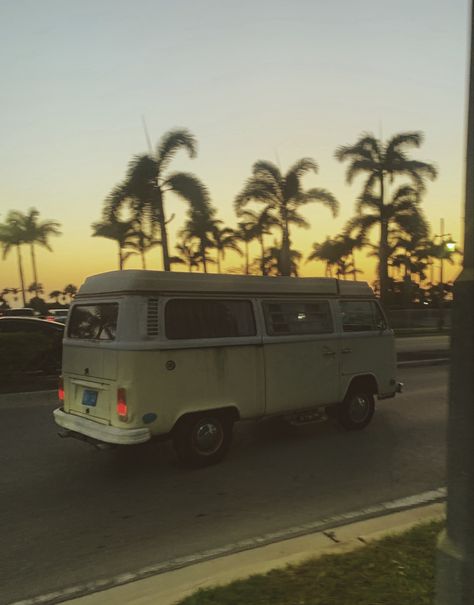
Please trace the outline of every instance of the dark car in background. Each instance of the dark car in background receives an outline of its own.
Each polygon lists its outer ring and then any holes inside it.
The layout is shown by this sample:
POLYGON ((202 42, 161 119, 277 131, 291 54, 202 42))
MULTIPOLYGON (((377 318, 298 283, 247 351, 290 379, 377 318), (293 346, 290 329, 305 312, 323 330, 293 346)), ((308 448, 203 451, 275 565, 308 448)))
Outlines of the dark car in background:
POLYGON ((64 330, 64 324, 30 317, 5 316, 0 318, 0 375, 6 375, 39 372, 50 374, 56 374, 60 372, 62 356, 62 342, 64 330))

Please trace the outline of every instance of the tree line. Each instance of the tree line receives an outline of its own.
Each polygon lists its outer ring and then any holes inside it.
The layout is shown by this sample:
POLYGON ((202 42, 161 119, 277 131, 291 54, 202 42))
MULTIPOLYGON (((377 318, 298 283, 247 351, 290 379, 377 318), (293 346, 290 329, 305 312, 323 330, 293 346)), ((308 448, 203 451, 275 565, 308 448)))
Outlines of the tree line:
MULTIPOLYGON (((197 156, 197 140, 187 129, 166 132, 159 141, 154 152, 132 157, 123 180, 114 187, 104 202, 101 220, 92 224, 92 235, 116 241, 118 266, 121 270, 132 255, 139 255, 144 270, 148 252, 157 247, 161 249, 163 269, 169 271, 176 266, 184 266, 190 271, 202 269, 206 273, 212 264, 221 273, 226 251, 233 251, 243 258, 243 272, 249 274, 297 276, 301 262, 321 261, 325 263, 327 276, 356 279, 361 272, 356 266, 355 251, 364 249, 378 258, 376 288, 384 302, 391 302, 398 288, 404 298, 418 298, 429 273, 433 287, 435 281, 433 271, 435 259, 451 262, 458 250, 446 248, 444 240, 435 243, 421 206, 427 181, 435 179, 438 173, 432 164, 411 159, 409 151, 422 145, 423 137, 420 132, 399 133, 385 142, 365 133, 353 144, 337 148, 334 155, 346 168, 346 183, 351 184, 356 178, 362 178, 362 187, 355 204, 355 213, 338 235, 313 244, 312 249, 306 257, 292 245, 293 228, 311 228, 300 210, 309 203, 319 203, 336 218, 341 204, 329 190, 318 187, 305 189, 302 182, 304 176, 319 171, 316 161, 309 157, 298 159, 285 173, 271 161, 259 160, 253 164, 250 175, 234 198, 237 228, 226 226, 218 217, 207 187, 193 173, 172 171, 172 162, 178 152, 185 152, 191 159, 197 156), (175 215, 166 211, 170 192, 187 203, 186 220, 172 251, 168 225, 175 215), (256 258, 250 259, 249 246, 256 241, 260 252, 256 258), (378 241, 374 245, 369 238, 375 231, 378 241)), ((12 210, 0 228, 0 240, 5 258, 11 250, 16 249, 22 293, 25 297, 21 250, 22 245, 29 245, 35 285, 39 284, 34 250, 36 244, 51 249, 48 242, 50 235, 60 235, 57 221, 39 221, 37 210, 31 209, 26 215, 12 210)))

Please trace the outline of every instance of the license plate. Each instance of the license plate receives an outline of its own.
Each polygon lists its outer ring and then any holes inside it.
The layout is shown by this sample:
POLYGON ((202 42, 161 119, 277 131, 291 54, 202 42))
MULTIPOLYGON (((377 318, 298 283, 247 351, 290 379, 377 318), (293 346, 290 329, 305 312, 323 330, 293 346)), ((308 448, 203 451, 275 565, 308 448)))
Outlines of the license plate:
POLYGON ((98 391, 85 389, 83 393, 82 404, 86 406, 96 406, 98 393, 98 391))

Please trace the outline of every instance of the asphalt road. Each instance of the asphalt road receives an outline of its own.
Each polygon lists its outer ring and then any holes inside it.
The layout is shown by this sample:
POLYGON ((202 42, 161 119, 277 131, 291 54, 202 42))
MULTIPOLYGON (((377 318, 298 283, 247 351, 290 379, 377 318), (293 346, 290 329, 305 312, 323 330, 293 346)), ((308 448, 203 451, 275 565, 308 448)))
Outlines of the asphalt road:
POLYGON ((399 374, 408 391, 394 400, 381 401, 371 426, 359 433, 348 433, 331 423, 289 429, 277 421, 238 425, 230 455, 221 465, 193 472, 179 467, 168 443, 149 444, 136 449, 100 452, 81 442, 58 439, 51 415, 55 396, 37 393, 0 397, 0 588, 0 603, 4 604, 132 570, 163 561, 377 503, 439 487, 444 484, 447 367, 408 368, 399 374))

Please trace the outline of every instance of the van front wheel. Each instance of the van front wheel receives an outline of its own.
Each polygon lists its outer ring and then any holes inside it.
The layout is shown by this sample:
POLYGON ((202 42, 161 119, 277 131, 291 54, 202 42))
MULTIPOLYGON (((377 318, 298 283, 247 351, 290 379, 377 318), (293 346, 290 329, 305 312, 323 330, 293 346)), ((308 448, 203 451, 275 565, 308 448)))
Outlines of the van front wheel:
POLYGON ((229 449, 232 433, 232 420, 223 414, 208 414, 187 416, 180 420, 174 430, 173 439, 174 448, 180 460, 188 466, 195 468, 211 465, 221 461, 229 449))
POLYGON ((375 409, 374 394, 361 391, 353 391, 348 393, 346 397, 339 407, 338 419, 341 425, 347 430, 360 430, 366 427, 370 422, 373 416, 375 409))

